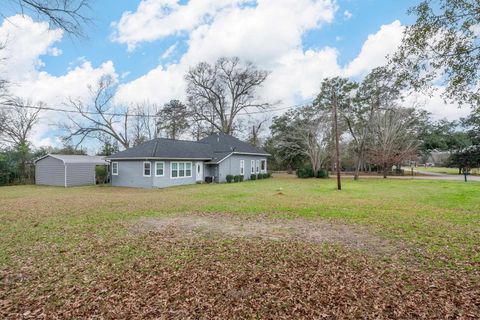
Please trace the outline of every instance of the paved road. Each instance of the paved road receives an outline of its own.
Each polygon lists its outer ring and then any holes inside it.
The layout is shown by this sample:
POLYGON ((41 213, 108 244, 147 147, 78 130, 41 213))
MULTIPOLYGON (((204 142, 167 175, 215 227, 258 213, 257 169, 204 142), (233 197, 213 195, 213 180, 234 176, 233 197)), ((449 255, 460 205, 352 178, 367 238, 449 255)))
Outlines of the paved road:
MULTIPOLYGON (((418 170, 414 170, 414 172, 421 174, 423 175, 421 176, 414 176, 413 179, 417 179, 438 180, 445 180, 460 181, 464 181, 464 176, 462 175, 450 175, 446 174, 429 172, 425 171, 418 170)), ((480 176, 475 176, 469 175, 467 178, 468 181, 480 181, 480 176)))
MULTIPOLYGON (((441 180, 460 181, 464 181, 464 175, 451 175, 421 171, 418 170, 413 172, 422 175, 416 175, 412 177, 409 172, 405 171, 405 176, 388 176, 388 179, 400 179, 431 180, 441 180)), ((469 175, 467 178, 469 182, 480 182, 480 176, 475 176, 469 175)), ((383 175, 366 175, 360 177, 363 178, 383 179, 383 175)), ((343 178, 353 178, 353 175, 342 175, 343 178)), ((330 178, 334 177, 332 174, 330 178)))

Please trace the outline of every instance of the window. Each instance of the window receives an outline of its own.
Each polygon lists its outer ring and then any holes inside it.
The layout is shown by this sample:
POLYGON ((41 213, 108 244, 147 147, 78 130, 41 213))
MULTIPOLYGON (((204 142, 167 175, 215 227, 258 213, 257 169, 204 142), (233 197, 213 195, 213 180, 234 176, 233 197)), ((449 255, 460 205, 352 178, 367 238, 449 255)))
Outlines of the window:
POLYGON ((179 175, 177 176, 181 177, 184 177, 185 175, 185 163, 179 163, 179 175))
POLYGON ((255 172, 255 160, 251 160, 251 174, 254 174, 255 172))
POLYGON ((118 175, 118 162, 112 162, 112 175, 118 175))
POLYGON ((171 165, 171 177, 174 178, 178 177, 178 163, 172 162, 171 165))
POLYGON ((266 161, 267 160, 263 159, 261 161, 261 170, 262 172, 266 172, 266 161))
POLYGON ((188 177, 192 177, 192 163, 188 162, 186 163, 185 164, 185 176, 188 177))
POLYGON ((155 162, 155 176, 160 177, 164 176, 164 162, 155 162))
POLYGON ((146 177, 150 177, 151 175, 151 163, 149 162, 144 162, 143 165, 143 176, 146 177))
POLYGON ((256 173, 259 173, 259 160, 256 160, 256 173))
POLYGON ((190 162, 172 162, 171 165, 171 178, 179 178, 192 177, 192 163, 190 162))
POLYGON ((244 175, 244 170, 245 162, 244 160, 240 160, 240 175, 244 175))

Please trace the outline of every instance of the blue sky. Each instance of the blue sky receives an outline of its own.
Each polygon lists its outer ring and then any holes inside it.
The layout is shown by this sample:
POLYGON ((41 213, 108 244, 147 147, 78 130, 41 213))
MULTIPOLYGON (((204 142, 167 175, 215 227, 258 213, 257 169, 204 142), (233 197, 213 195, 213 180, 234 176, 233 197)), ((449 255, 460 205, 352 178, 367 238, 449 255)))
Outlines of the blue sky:
MULTIPOLYGON (((96 65, 112 59, 119 74, 126 72, 130 73, 124 80, 131 80, 144 74, 161 63, 167 63, 178 59, 186 50, 185 45, 177 51, 175 55, 165 60, 160 59, 161 54, 180 39, 185 41, 189 35, 172 36, 152 43, 143 44, 139 49, 128 53, 125 45, 117 43, 111 41, 112 29, 111 23, 119 20, 125 11, 135 11, 138 5, 139 0, 124 0, 120 1, 112 0, 96 0, 92 7, 93 24, 87 28, 87 39, 74 39, 66 37, 57 45, 64 53, 58 57, 45 56, 41 59, 46 63, 44 69, 54 75, 62 75, 80 56, 96 65)), ((324 25, 320 30, 314 30, 304 34, 304 48, 318 48, 329 46, 337 48, 340 52, 339 63, 345 64, 352 60, 359 52, 368 35, 376 32, 381 25, 388 24, 398 19, 404 24, 412 23, 412 17, 406 14, 409 7, 415 4, 419 1, 411 0, 344 0, 337 2, 338 6, 337 17, 332 23, 324 25), (349 19, 345 19, 344 13, 347 9, 353 16, 349 19)), ((185 0, 181 3, 189 2, 185 0)))
MULTIPOLYGON (((360 81, 372 68, 385 64, 387 55, 393 53, 400 43, 404 27, 412 22, 413 18, 407 15, 408 8, 416 4, 417 0, 172 0, 93 0, 90 14, 94 22, 85 28, 86 39, 71 38, 60 31, 49 29, 47 24, 32 17, 7 13, 0 26, 0 38, 8 39, 6 48, 0 54, 8 63, 0 66, 0 71, 13 85, 12 92, 32 101, 42 101, 52 107, 65 107, 65 101, 72 98, 88 103, 89 99, 88 87, 94 85, 104 75, 112 75, 119 84, 115 102, 125 107, 147 101, 160 106, 172 99, 185 99, 184 75, 188 68, 201 61, 212 62, 222 56, 238 56, 272 72, 259 93, 263 100, 281 102, 280 107, 286 107, 310 102, 316 95, 323 78, 340 75, 360 81)), ((65 120, 65 114, 47 111, 43 116, 33 138, 35 145, 60 145, 59 132, 55 124, 65 120)), ((432 97, 409 97, 406 103, 412 104, 420 99, 425 107, 438 118, 457 118, 465 114, 466 110, 459 112, 454 105, 446 105, 437 94, 432 97)))

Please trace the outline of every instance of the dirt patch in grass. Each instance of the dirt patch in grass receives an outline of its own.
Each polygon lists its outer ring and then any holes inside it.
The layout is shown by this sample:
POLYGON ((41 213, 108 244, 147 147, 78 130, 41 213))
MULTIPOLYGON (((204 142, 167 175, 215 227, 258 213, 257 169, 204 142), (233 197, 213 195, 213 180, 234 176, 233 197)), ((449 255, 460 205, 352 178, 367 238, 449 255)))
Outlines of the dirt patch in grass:
POLYGON ((322 220, 300 219, 274 219, 266 217, 253 217, 247 218, 235 216, 218 215, 212 216, 185 215, 181 216, 143 219, 131 229, 134 232, 163 231, 171 228, 184 234, 201 233, 221 235, 229 237, 252 238, 258 238, 266 240, 299 241, 304 241, 312 243, 330 243, 343 245, 349 248, 364 251, 371 254, 386 256, 398 255, 407 250, 407 246, 401 243, 392 241, 372 234, 365 228, 359 226, 333 223, 322 220))

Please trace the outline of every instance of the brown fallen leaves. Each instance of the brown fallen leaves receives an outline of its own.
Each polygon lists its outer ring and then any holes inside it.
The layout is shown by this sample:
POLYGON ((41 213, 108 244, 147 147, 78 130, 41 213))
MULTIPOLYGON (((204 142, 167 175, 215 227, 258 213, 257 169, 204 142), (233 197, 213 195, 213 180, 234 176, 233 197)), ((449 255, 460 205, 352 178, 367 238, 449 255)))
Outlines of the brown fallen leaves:
POLYGON ((480 315, 480 288, 478 282, 459 271, 448 273, 413 270, 401 265, 374 259, 340 247, 293 241, 277 241, 249 238, 224 238, 220 236, 202 236, 194 234, 183 234, 179 229, 171 228, 160 232, 152 232, 139 238, 130 255, 126 255, 120 267, 107 260, 85 261, 85 263, 106 264, 93 273, 84 268, 33 274, 13 274, 13 270, 3 270, 0 276, 0 318, 30 318, 61 319, 80 318, 121 319, 231 319, 238 318, 283 319, 418 319, 478 319, 480 315))

